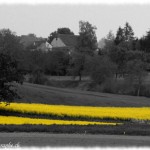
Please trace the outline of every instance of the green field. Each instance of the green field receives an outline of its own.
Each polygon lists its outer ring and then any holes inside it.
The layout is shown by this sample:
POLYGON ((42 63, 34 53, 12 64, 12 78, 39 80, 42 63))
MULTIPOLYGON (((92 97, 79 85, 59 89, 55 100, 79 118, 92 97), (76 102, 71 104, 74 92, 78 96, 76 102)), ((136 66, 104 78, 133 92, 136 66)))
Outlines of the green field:
POLYGON ((32 84, 28 83, 24 83, 23 85, 19 85, 18 88, 19 94, 21 97, 22 98, 15 101, 17 102, 36 103, 50 104, 65 105, 85 106, 114 106, 119 107, 117 106, 126 107, 146 107, 150 106, 150 98, 133 96, 121 95, 94 92, 77 90, 75 89, 71 89, 57 88, 48 86, 32 84))

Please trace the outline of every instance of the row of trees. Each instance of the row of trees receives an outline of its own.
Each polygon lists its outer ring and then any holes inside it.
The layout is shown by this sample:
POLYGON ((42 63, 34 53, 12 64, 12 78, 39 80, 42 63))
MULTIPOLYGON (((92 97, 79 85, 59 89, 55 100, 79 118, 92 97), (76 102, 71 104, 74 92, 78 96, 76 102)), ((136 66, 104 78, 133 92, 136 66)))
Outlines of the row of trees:
MULTIPOLYGON (((83 75, 90 76, 93 81, 98 84, 101 84, 108 80, 108 79, 116 77, 117 78, 121 76, 126 79, 127 79, 133 84, 137 84, 137 95, 139 95, 143 80, 147 73, 147 70, 149 70, 150 57, 150 32, 147 32, 145 36, 139 39, 134 37, 134 33, 132 28, 127 22, 123 28, 119 27, 115 37, 110 31, 106 38, 103 39, 104 43, 103 47, 99 49, 98 48, 96 33, 96 27, 86 21, 79 21, 79 35, 78 44, 75 51, 70 54, 63 50, 59 50, 46 52, 43 52, 39 50, 33 51, 27 48, 23 47, 18 36, 14 33, 7 29, 0 30, 0 71, 1 69, 0 78, 0 94, 1 98, 7 99, 11 99, 15 96, 15 91, 11 87, 10 82, 15 81, 21 83, 23 82, 23 74, 30 74, 33 76, 35 83, 40 83, 41 74, 54 75, 67 75, 80 76, 79 80, 81 81, 83 75)), ((52 32, 48 38, 49 42, 51 42, 53 38, 57 36, 57 34, 75 34, 68 28, 58 28, 56 31, 52 32)))

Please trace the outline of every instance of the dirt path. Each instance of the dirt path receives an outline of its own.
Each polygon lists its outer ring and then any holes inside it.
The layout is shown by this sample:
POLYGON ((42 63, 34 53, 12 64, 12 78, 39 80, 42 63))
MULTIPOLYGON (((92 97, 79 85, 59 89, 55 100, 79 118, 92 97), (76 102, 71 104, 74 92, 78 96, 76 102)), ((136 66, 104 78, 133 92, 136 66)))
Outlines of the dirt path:
POLYGON ((150 137, 148 136, 136 136, 116 135, 102 135, 76 134, 60 134, 32 133, 0 133, 0 145, 2 144, 6 144, 10 143, 14 145, 18 143, 22 147, 28 146, 44 147, 48 146, 55 147, 67 147, 65 146, 74 147, 107 147, 105 146, 114 147, 122 146, 125 147, 141 147, 146 146, 150 147, 150 137))

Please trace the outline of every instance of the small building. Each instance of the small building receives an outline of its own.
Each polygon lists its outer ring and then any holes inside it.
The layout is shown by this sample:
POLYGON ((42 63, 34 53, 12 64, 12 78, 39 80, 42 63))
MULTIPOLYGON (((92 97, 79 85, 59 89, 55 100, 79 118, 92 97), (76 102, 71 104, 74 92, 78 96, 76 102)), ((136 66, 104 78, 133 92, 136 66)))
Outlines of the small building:
POLYGON ((35 37, 37 36, 33 34, 27 34, 29 35, 24 35, 20 36, 20 42, 24 47, 25 49, 29 49, 34 51, 35 50, 39 50, 47 52, 47 51, 52 50, 52 48, 51 44, 48 43, 46 38, 39 37, 35 37))
POLYGON ((53 39, 51 43, 52 49, 53 50, 57 50, 62 49, 68 51, 70 53, 75 50, 78 45, 78 36, 76 35, 62 34, 58 34, 56 38, 53 39))
POLYGON ((34 47, 34 50, 40 50, 44 52, 51 51, 52 49, 51 43, 50 45, 46 40, 43 41, 35 41, 33 45, 34 45, 35 49, 34 47))
POLYGON ((23 48, 27 48, 31 46, 34 42, 40 40, 33 34, 27 34, 29 35, 24 35, 20 36, 20 43, 25 47, 23 48))

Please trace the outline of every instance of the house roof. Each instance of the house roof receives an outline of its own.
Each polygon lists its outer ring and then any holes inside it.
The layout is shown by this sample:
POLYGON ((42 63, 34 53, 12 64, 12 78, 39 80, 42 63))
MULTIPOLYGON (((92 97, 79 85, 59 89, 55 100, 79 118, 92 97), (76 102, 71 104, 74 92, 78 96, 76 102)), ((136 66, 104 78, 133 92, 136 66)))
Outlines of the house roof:
POLYGON ((78 36, 76 35, 62 34, 58 34, 58 38, 59 38, 63 41, 66 46, 76 47, 78 43, 78 36))
POLYGON ((28 34, 30 35, 24 35, 20 36, 20 43, 21 43, 26 47, 32 46, 34 43, 38 46, 44 42, 46 42, 46 39, 44 38, 37 37, 33 34, 28 34))
POLYGON ((43 40, 39 40, 34 42, 35 46, 39 46, 47 41, 45 40, 47 39, 41 39, 43 40))
POLYGON ((26 47, 27 47, 33 43, 34 42, 38 40, 37 37, 28 35, 22 35, 20 38, 20 43, 21 43, 26 47))

